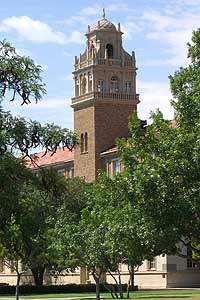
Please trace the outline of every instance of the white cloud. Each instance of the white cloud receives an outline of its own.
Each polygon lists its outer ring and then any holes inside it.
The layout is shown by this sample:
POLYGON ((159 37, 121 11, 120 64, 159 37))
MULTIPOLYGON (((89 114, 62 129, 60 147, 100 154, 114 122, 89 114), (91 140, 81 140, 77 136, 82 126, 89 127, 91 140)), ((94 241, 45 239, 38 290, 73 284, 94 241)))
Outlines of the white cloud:
POLYGON ((18 17, 12 16, 1 21, 0 26, 0 31, 4 32, 8 32, 13 31, 17 32, 19 36, 25 40, 30 41, 36 43, 48 43, 48 42, 60 44, 75 43, 82 43, 83 41, 83 37, 82 33, 77 30, 72 31, 68 36, 67 36, 61 32, 53 30, 49 25, 45 23, 38 20, 34 20, 27 16, 22 16, 18 17))
POLYGON ((161 14, 159 13, 161 12, 153 11, 145 11, 141 17, 143 19, 149 22, 147 23, 152 26, 151 27, 151 28, 159 32, 166 29, 168 27, 172 25, 174 20, 173 17, 168 16, 161 14))
POLYGON ((152 82, 139 81, 138 84, 138 89, 140 93, 140 99, 141 103, 139 105, 138 109, 139 117, 142 119, 149 119, 150 112, 153 110, 155 111, 158 107, 164 114, 164 117, 168 119, 173 119, 173 110, 171 106, 170 105, 170 99, 172 98, 171 93, 169 89, 169 84, 166 83, 152 82))
POLYGON ((124 38, 129 39, 127 40, 131 40, 133 37, 133 35, 141 31, 142 29, 138 26, 136 22, 132 21, 128 21, 123 23, 122 24, 122 31, 124 34, 124 38))
MULTIPOLYGON (((148 30, 145 28, 143 28, 146 38, 150 40, 155 40, 161 43, 165 46, 164 50, 165 60, 155 59, 149 62, 149 65, 154 66, 163 65, 167 65, 177 66, 184 65, 188 63, 187 56, 187 49, 186 45, 188 41, 190 41, 192 35, 192 31, 199 26, 200 11, 196 11, 192 12, 184 11, 181 14, 177 12, 178 7, 169 16, 168 10, 162 13, 157 11, 148 11, 144 12, 141 18, 142 18, 146 24, 148 21, 148 30)), ((148 65, 148 61, 143 64, 148 65)))
POLYGON ((3 31, 8 32, 13 30, 17 32, 20 36, 26 40, 33 42, 39 43, 52 42, 60 44, 65 44, 66 42, 66 38, 64 34, 60 32, 56 31, 55 31, 47 24, 38 20, 34 20, 27 16, 23 16, 17 17, 13 16, 3 20, 0 25, 0 31, 3 31))
POLYGON ((83 44, 85 43, 85 39, 83 33, 77 30, 74 30, 68 37, 66 41, 66 43, 72 43, 83 44))

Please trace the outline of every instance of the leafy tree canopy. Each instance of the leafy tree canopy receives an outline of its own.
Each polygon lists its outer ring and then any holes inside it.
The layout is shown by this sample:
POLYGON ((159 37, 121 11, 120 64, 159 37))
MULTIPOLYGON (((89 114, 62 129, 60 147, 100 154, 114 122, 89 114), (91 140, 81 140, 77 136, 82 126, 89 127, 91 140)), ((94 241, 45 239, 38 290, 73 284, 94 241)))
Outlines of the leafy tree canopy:
POLYGON ((142 217, 150 224, 155 232, 155 241, 161 253, 174 253, 178 252, 182 255, 182 250, 176 247, 176 243, 180 241, 194 250, 199 253, 200 208, 199 204, 200 194, 200 84, 200 66, 199 62, 200 34, 200 30, 193 32, 192 44, 188 44, 188 55, 191 60, 191 64, 187 67, 181 68, 172 76, 170 76, 170 81, 173 98, 172 102, 175 112, 175 121, 171 122, 164 119, 162 113, 159 111, 152 113, 152 124, 147 126, 145 130, 141 129, 139 120, 136 115, 132 116, 129 123, 129 127, 131 132, 131 137, 127 140, 121 139, 118 144, 120 150, 122 162, 124 163, 126 171, 126 180, 130 202, 137 203, 139 209, 142 217))
MULTIPOLYGON (((41 66, 35 64, 31 58, 19 55, 14 47, 5 40, 0 43, 0 248, 1 256, 17 261, 20 260, 30 265, 33 264, 33 260, 41 266, 41 262, 46 265, 48 258, 47 246, 49 222, 47 215, 52 213, 52 207, 55 207, 55 199, 59 198, 62 189, 57 175, 51 176, 45 172, 41 172, 40 180, 25 167, 22 159, 17 158, 13 155, 19 155, 33 159, 30 155, 30 151, 38 147, 42 147, 45 152, 50 151, 54 154, 59 147, 66 147, 71 151, 77 142, 77 138, 74 133, 65 128, 63 129, 53 124, 42 125, 36 121, 28 121, 23 118, 13 116, 2 108, 2 102, 6 100, 14 101, 18 101, 23 105, 29 104, 33 101, 38 102, 46 92, 45 87, 41 78, 41 66)), ((19 285, 20 275, 17 263, 16 268, 18 276, 17 286, 19 285)))

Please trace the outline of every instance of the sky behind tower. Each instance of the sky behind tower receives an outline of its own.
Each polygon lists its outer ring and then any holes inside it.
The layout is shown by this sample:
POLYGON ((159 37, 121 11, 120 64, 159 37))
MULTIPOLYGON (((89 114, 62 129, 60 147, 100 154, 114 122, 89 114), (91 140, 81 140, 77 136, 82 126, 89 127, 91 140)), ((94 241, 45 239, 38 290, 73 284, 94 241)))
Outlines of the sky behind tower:
POLYGON ((200 0, 126 0, 122 1, 116 0, 99 1, 83 0, 70 1, 64 0, 8 0, 1 3, 0 16, 0 35, 1 41, 5 38, 15 46, 20 54, 29 56, 44 68, 43 79, 47 86, 47 93, 40 103, 23 106, 16 102, 10 103, 4 102, 5 107, 16 115, 24 116, 29 119, 35 119, 43 123, 52 122, 73 129, 73 115, 70 106, 71 97, 73 97, 73 76, 72 76, 74 57, 85 50, 85 34, 88 26, 102 18, 102 9, 105 8, 106 18, 116 24, 120 22, 123 33, 123 46, 127 52, 135 51, 138 69, 137 80, 137 91, 140 95, 141 102, 138 107, 138 111, 140 119, 148 119, 150 111, 159 108, 163 111, 165 118, 173 119, 173 112, 170 106, 169 75, 174 73, 179 67, 187 65, 187 50, 186 43, 191 40, 192 31, 199 27, 200 13, 200 0))

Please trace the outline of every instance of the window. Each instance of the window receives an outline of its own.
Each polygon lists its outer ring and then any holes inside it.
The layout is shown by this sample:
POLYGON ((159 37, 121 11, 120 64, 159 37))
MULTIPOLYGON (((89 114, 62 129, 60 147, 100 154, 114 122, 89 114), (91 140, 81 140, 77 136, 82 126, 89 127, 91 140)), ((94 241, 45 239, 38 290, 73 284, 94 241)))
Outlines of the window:
POLYGON ((86 92, 86 80, 85 75, 82 80, 81 91, 82 89, 82 94, 85 94, 86 92))
POLYGON ((74 178, 74 168, 71 168, 70 171, 70 178, 74 178))
POLYGON ((21 264, 21 270, 24 272, 28 270, 28 266, 23 262, 21 264))
POLYGON ((98 92, 104 92, 104 81, 103 80, 99 80, 98 83, 98 92))
POLYGON ((90 47, 90 57, 92 57, 94 50, 93 40, 92 43, 90 47))
POLYGON ((88 150, 88 135, 86 131, 85 133, 85 152, 89 151, 88 150))
POLYGON ((85 152, 84 151, 84 136, 82 132, 81 137, 81 145, 80 143, 81 149, 81 153, 85 152))
POLYGON ((131 81, 127 81, 126 83, 125 81, 125 92, 127 93, 131 93, 132 90, 131 81))
POLYGON ((65 175, 66 171, 64 168, 62 169, 58 169, 57 172, 59 174, 65 175))
POLYGON ((82 132, 81 137, 81 144, 80 142, 81 149, 81 153, 85 153, 88 152, 88 133, 86 132, 83 134, 82 132))
POLYGON ((0 272, 4 272, 4 262, 1 258, 0 261, 0 272))
POLYGON ((12 274, 15 270, 15 261, 11 260, 9 264, 10 266, 10 271, 12 274))
POLYGON ((113 76, 111 79, 110 88, 110 92, 113 93, 120 91, 119 90, 119 82, 117 76, 113 76))
POLYGON ((79 96, 79 82, 78 78, 75 78, 75 96, 79 96))
POLYGON ((106 46, 108 58, 111 59, 113 59, 113 46, 111 44, 107 44, 106 46))
POLYGON ((113 175, 119 173, 121 170, 121 163, 119 159, 114 159, 116 160, 112 160, 112 173, 113 175))
POLYGON ((92 77, 91 73, 88 73, 89 80, 88 91, 91 92, 92 90, 92 77))
POLYGON ((200 267, 198 263, 194 260, 192 258, 192 250, 189 248, 187 248, 187 258, 188 256, 187 261, 187 268, 198 268, 200 267))
POLYGON ((148 260, 147 263, 147 269, 150 270, 156 270, 156 260, 155 256, 152 260, 148 260))

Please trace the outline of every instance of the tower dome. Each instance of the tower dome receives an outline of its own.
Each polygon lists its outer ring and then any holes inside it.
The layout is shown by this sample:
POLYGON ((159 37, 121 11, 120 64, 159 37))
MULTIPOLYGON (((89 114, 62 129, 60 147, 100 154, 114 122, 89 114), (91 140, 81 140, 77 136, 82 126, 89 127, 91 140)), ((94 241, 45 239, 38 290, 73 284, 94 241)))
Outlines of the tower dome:
POLYGON ((106 18, 102 18, 102 19, 98 21, 94 24, 90 26, 90 33, 91 31, 102 30, 106 30, 115 31, 117 30, 114 24, 107 19, 106 18))

